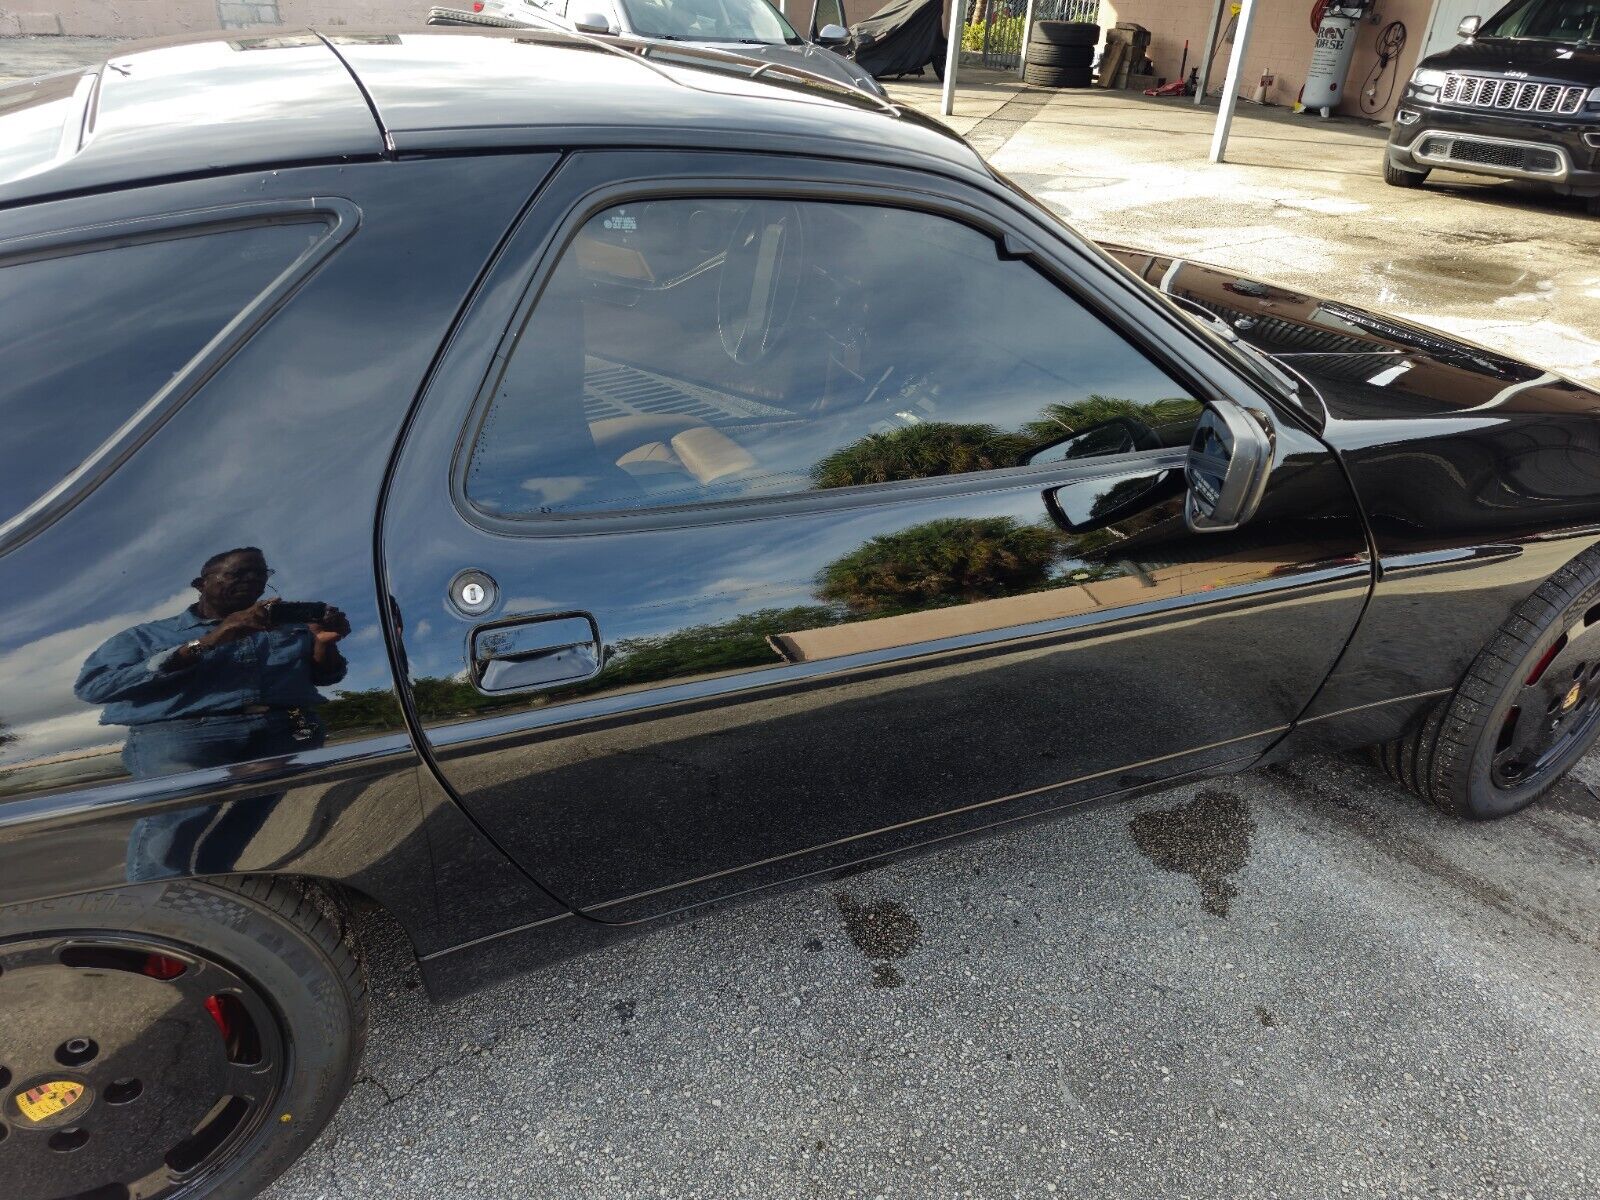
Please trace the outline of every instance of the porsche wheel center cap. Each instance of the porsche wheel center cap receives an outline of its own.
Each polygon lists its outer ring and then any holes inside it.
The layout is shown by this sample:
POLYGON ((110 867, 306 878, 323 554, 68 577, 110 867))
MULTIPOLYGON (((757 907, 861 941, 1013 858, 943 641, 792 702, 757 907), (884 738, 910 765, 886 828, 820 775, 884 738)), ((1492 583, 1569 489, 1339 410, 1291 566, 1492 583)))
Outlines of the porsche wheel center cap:
POLYGON ((1561 704, 1561 708, 1563 712, 1569 711, 1577 705, 1581 695, 1581 688, 1578 683, 1574 683, 1565 695, 1561 704))
POLYGON ((55 1078, 41 1080, 13 1093, 14 1116, 22 1126, 37 1128, 66 1124, 79 1118, 92 1105, 93 1095, 87 1084, 75 1079, 55 1078))

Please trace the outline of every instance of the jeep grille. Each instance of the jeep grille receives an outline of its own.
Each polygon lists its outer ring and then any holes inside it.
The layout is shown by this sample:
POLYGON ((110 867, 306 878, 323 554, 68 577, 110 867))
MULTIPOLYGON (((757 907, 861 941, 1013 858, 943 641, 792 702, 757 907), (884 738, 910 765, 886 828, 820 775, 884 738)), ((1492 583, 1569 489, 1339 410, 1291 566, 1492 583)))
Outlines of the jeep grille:
POLYGON ((1516 112, 1571 115, 1581 111, 1587 87, 1533 83, 1510 79, 1477 76, 1452 72, 1447 74, 1441 93, 1441 103, 1516 112))

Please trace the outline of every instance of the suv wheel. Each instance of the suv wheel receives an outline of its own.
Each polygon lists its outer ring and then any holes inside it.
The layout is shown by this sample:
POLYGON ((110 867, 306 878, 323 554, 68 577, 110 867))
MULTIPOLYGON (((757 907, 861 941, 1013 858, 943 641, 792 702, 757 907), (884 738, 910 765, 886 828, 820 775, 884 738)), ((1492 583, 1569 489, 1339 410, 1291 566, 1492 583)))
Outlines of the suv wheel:
POLYGON ((353 1079, 365 1032, 365 986, 360 968, 316 894, 281 880, 237 879, 214 883, 172 882, 0 908, 0 1149, 7 1200, 54 1200, 66 1196, 245 1200, 263 1189, 310 1144, 334 1111, 353 1079))
POLYGON ((1386 183, 1392 186, 1411 188, 1420 187, 1428 177, 1429 171, 1414 171, 1398 167, 1390 161, 1386 154, 1383 166, 1383 176, 1386 183))

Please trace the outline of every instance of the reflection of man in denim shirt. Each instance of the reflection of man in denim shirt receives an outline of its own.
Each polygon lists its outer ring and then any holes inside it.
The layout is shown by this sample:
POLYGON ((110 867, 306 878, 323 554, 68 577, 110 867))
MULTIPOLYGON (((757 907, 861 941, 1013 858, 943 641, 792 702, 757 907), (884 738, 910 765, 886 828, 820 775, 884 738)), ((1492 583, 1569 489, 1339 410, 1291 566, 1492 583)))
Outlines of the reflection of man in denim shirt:
POLYGON ((273 625, 271 605, 259 602, 271 573, 260 550, 244 547, 211 557, 193 583, 201 596, 184 613, 130 628, 109 639, 85 662, 74 689, 80 700, 105 706, 100 723, 131 727, 122 758, 134 777, 148 777, 313 749, 322 744, 323 730, 314 710, 325 701, 316 687, 339 682, 347 669, 336 643, 350 630, 345 615, 330 607, 319 623, 273 625))

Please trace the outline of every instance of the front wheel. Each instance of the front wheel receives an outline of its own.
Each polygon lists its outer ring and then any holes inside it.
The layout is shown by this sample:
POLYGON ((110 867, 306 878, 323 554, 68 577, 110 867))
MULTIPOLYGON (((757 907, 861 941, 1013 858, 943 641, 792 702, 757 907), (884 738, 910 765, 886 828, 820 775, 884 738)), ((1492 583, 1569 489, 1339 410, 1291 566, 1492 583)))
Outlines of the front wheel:
POLYGON ((1458 688, 1406 736, 1379 749, 1379 759, 1394 778, 1448 812, 1471 820, 1505 816, 1530 804, 1552 787, 1600 737, 1600 552, 1591 549, 1557 572, 1518 608, 1475 659, 1458 688))
POLYGON ((1392 186, 1407 188, 1417 188, 1422 186, 1428 177, 1429 171, 1415 171, 1401 168, 1392 163, 1386 155, 1383 166, 1383 177, 1386 183, 1392 186))
POLYGON ((9 1200, 56 1200, 60 1197, 239 1200, 257 1195, 310 1144, 353 1081, 365 1033, 365 987, 361 971, 317 894, 284 881, 240 878, 219 883, 173 882, 0 908, 0 1192, 9 1200))

